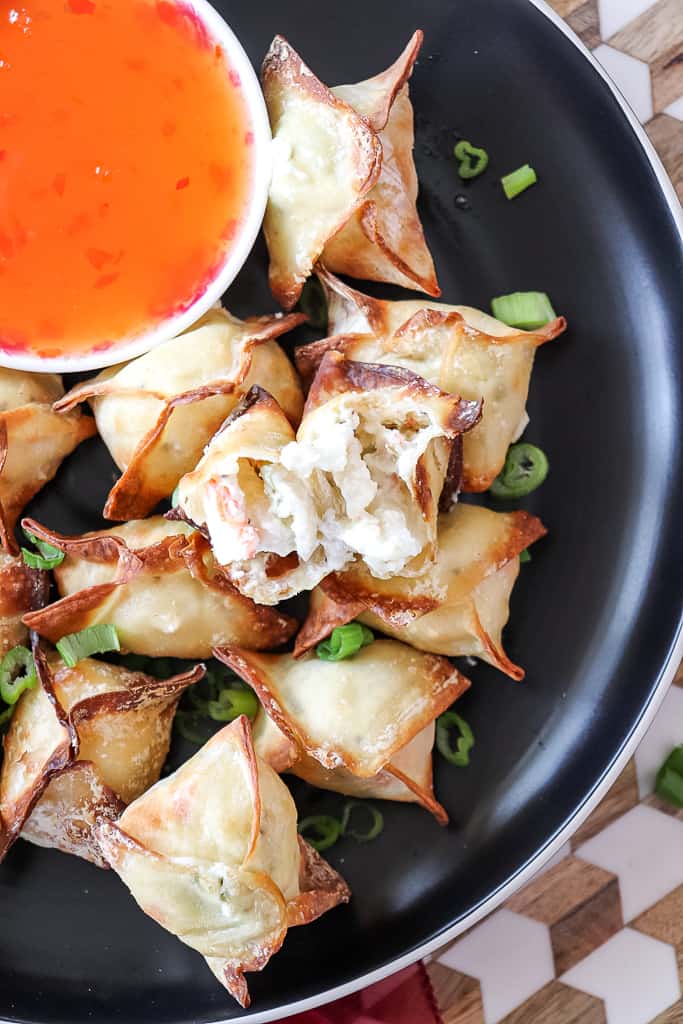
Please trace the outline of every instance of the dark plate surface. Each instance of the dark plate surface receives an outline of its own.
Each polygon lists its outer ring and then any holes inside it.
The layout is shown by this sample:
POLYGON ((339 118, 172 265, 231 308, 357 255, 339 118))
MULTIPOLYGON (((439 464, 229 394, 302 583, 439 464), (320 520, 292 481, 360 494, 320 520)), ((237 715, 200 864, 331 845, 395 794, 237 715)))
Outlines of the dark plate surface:
MULTIPOLYGON (((459 705, 478 739, 467 771, 436 763, 436 788, 453 821, 444 831, 418 808, 384 804, 386 831, 370 848, 345 843, 329 856, 353 887, 354 901, 309 928, 294 930, 263 975, 250 975, 254 1012, 275 1011, 382 967, 428 941, 470 913, 521 870, 572 817, 613 763, 648 704, 679 629, 683 535, 680 524, 683 351, 683 263, 679 239, 656 175, 611 91, 578 49, 529 0, 350 0, 323 7, 315 0, 236 0, 218 4, 257 65, 276 31, 285 34, 323 79, 333 84, 373 75, 394 59, 415 27, 425 28, 425 46, 413 79, 422 213, 446 300, 487 307, 491 296, 514 290, 545 289, 570 322, 569 335, 540 351, 532 384, 528 438, 546 449, 553 469, 546 484, 525 503, 550 529, 516 586, 507 638, 510 655, 527 667, 527 680, 517 685, 483 665, 470 671, 475 685, 459 705), (461 187, 450 155, 456 133, 490 150, 490 171, 469 187, 461 187), (497 178, 528 160, 537 168, 541 184, 513 202, 505 200, 497 178), (468 196, 471 210, 456 207, 457 193, 468 196)), ((197 956, 140 913, 115 875, 70 857, 19 843, 0 870, 0 1016, 19 1021, 194 1024, 243 1016, 197 956)), ((98 515, 114 469, 98 441, 82 447, 31 509, 35 517, 70 533, 100 525, 98 515)), ((262 313, 274 307, 266 288, 264 250, 259 246, 227 299, 236 313, 262 313)), ((336 805, 334 795, 312 795, 299 788, 296 794, 307 809, 336 805)))

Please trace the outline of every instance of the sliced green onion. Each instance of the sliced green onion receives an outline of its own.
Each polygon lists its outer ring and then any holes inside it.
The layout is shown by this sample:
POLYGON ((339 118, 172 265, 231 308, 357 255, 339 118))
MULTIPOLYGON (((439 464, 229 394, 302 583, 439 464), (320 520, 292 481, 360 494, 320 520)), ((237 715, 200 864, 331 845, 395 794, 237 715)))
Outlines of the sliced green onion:
POLYGON ((364 647, 372 643, 375 639, 372 630, 358 622, 354 621, 343 626, 334 628, 328 638, 317 645, 316 654, 321 660, 332 661, 339 661, 354 655, 364 647))
POLYGON ((308 326, 323 331, 327 331, 328 315, 327 304, 324 290, 317 277, 309 277, 304 286, 298 304, 298 309, 308 317, 308 326))
POLYGON ((316 815, 307 817, 300 822, 298 828, 299 833, 317 851, 322 852, 335 844, 342 834, 342 826, 340 820, 330 815, 316 815))
POLYGON ((230 722, 243 714, 253 721, 259 708, 259 702, 254 693, 248 689, 226 688, 220 691, 218 698, 207 702, 207 710, 209 717, 215 721, 230 722))
POLYGON ((370 841, 378 837, 384 829, 384 819, 380 811, 371 804, 360 801, 348 801, 344 807, 341 818, 341 833, 344 835, 348 834, 357 841, 362 843, 370 841), (352 816, 357 811, 368 813, 371 817, 370 827, 364 832, 360 832, 348 827, 352 816))
POLYGON ((511 200, 537 182, 537 176, 535 171, 529 164, 525 164, 502 178, 501 181, 505 194, 511 200))
POLYGON ((179 501, 179 494, 180 482, 175 488, 171 496, 170 501, 172 508, 177 508, 179 501))
POLYGON ((469 752, 475 743, 474 736, 470 727, 466 721, 454 711, 450 710, 445 712, 436 720, 436 747, 443 757, 451 763, 459 767, 466 767, 470 761, 469 752), (458 729, 459 735, 454 749, 451 740, 451 731, 454 727, 458 729))
POLYGON ((487 151, 482 148, 475 147, 468 140, 461 140, 456 145, 454 149, 454 156, 459 161, 458 172, 460 176, 463 180, 475 178, 484 172, 488 166, 489 158, 487 151))
POLYGON ((656 777, 655 792, 662 799, 678 807, 683 808, 683 744, 673 749, 660 768, 656 777))
POLYGON ((547 293, 541 292, 515 292, 492 299, 491 308, 494 317, 509 326, 525 330, 535 330, 557 318, 547 293))
POLYGON ((523 564, 531 562, 532 558, 528 549, 525 549, 520 553, 519 558, 520 564, 523 564))
POLYGON ((32 654, 26 647, 19 645, 10 650, 5 656, 0 664, 0 696, 5 703, 12 706, 16 703, 23 692, 35 686, 37 682, 37 672, 32 654))
POLYGON ((26 565, 31 568, 43 570, 50 570, 60 565, 65 557, 65 553, 53 545, 39 539, 24 528, 23 532, 28 541, 38 549, 39 555, 23 547, 22 546, 21 551, 23 560, 26 565))
POLYGON ((67 667, 74 667, 79 661, 92 655, 106 653, 114 651, 120 651, 120 644, 116 627, 110 624, 99 624, 87 628, 79 632, 67 635, 57 642, 56 647, 67 667))
POLYGON ((548 460, 544 452, 537 446, 523 442, 512 445, 508 450, 504 466, 501 472, 491 485, 490 492, 493 497, 501 499, 515 499, 526 496, 540 486, 546 478, 549 470, 548 460))

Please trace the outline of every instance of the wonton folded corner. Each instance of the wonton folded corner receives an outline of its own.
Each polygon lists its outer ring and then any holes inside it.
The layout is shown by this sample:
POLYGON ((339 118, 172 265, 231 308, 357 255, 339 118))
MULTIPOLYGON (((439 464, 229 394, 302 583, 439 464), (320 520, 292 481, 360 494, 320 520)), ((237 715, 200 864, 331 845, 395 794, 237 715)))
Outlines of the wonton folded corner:
POLYGON ((446 393, 405 369, 349 361, 331 352, 323 360, 307 400, 303 419, 296 434, 273 398, 260 389, 254 389, 213 438, 197 468, 179 482, 177 509, 170 515, 184 517, 210 539, 216 559, 240 591, 267 606, 311 588, 331 572, 343 569, 357 554, 379 578, 420 573, 435 557, 437 512, 445 488, 457 485, 449 473, 454 442, 479 421, 481 404, 446 393))
POLYGON ((53 411, 52 405, 63 393, 61 376, 49 374, 39 374, 0 368, 0 540, 6 551, 13 552, 16 547, 12 535, 17 519, 26 505, 57 472, 63 460, 82 442, 96 433, 95 420, 78 412, 60 413, 53 411))
POLYGON ((304 321, 304 314, 277 315, 238 320, 222 307, 214 307, 187 331, 128 363, 103 370, 98 376, 78 385, 55 403, 55 408, 67 410, 88 399, 91 403, 99 432, 122 474, 109 494, 104 511, 105 518, 122 520, 139 519, 149 514, 159 501, 170 496, 182 475, 194 468, 211 436, 254 383, 269 389, 295 427, 300 419, 304 401, 295 369, 275 340, 304 321))
POLYGON ((25 624, 55 644, 65 634, 78 632, 92 625, 106 623, 116 627, 122 650, 151 657, 206 658, 217 643, 237 643, 249 647, 272 648, 284 643, 296 631, 296 620, 271 608, 259 606, 235 589, 212 557, 208 542, 186 525, 157 516, 77 537, 65 537, 28 519, 24 524, 33 534, 65 552, 66 558, 53 572, 62 599, 24 617, 25 624))
POLYGON ((501 635, 509 615, 509 598, 518 574, 520 553, 548 532, 538 518, 524 511, 497 513, 483 507, 460 503, 439 518, 439 547, 435 565, 420 578, 395 577, 388 580, 379 580, 371 576, 359 561, 345 571, 329 575, 313 593, 308 617, 297 638, 294 655, 298 657, 329 635, 333 628, 357 618, 370 627, 422 650, 449 656, 473 656, 484 660, 516 680, 524 678, 524 670, 510 660, 503 649, 501 635))
POLYGON ((107 867, 93 830, 100 819, 115 819, 127 805, 157 780, 169 749, 173 715, 183 691, 204 676, 204 665, 164 681, 87 657, 70 669, 56 656, 47 656, 36 642, 33 646, 38 684, 23 693, 14 712, 4 744, 4 755, 0 777, 0 859, 19 836, 41 846, 53 847, 89 860, 101 867, 107 867))
POLYGON ((97 832, 105 857, 130 890, 138 905, 163 927, 204 956, 213 974, 245 1008, 250 1002, 245 973, 262 970, 281 947, 290 927, 305 925, 351 897, 347 884, 297 833, 297 811, 289 792, 276 773, 255 752, 248 720, 243 715, 214 735, 190 760, 131 804, 117 822, 101 821, 97 832))
POLYGON ((536 349, 565 332, 567 322, 562 316, 532 332, 510 327, 473 307, 448 305, 421 300, 390 301, 375 299, 349 287, 321 266, 316 269, 327 298, 329 338, 298 348, 295 357, 302 378, 310 381, 327 352, 340 351, 346 358, 401 367, 420 375, 443 390, 456 393, 467 399, 484 399, 481 422, 463 438, 463 490, 479 492, 487 490, 502 468, 509 445, 519 438, 528 422, 525 408, 536 349))
POLYGON ((284 38, 276 36, 263 63, 262 81, 274 139, 274 171, 264 226, 270 257, 270 284, 274 295, 285 308, 293 307, 314 264, 322 256, 330 268, 353 276, 402 285, 438 296, 440 292, 416 207, 418 184, 413 159, 413 112, 407 84, 422 43, 422 32, 416 31, 395 63, 381 74, 360 83, 328 89, 312 72, 284 38))
POLYGON ((255 750, 278 771, 289 771, 316 786, 350 795, 420 803, 444 825, 449 817, 434 796, 432 781, 432 753, 435 719, 463 694, 471 683, 445 658, 423 653, 392 639, 378 639, 347 659, 336 662, 321 660, 310 653, 297 660, 290 654, 258 654, 234 647, 216 648, 214 654, 254 688, 262 704, 254 726, 255 750))

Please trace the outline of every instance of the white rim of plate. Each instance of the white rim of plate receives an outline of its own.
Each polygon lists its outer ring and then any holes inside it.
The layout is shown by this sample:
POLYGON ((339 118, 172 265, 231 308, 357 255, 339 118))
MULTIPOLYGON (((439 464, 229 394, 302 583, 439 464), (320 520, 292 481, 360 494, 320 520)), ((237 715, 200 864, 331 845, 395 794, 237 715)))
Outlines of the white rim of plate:
POLYGON ((218 272, 206 289, 185 311, 166 318, 156 326, 126 341, 122 341, 106 351, 69 354, 44 359, 36 355, 0 352, 0 366, 23 371, 47 373, 85 372, 129 361, 153 349, 188 329, 218 302, 240 272, 255 243, 264 218, 272 169, 272 139, 268 115, 256 71, 235 33, 208 0, 189 0, 189 4, 208 31, 212 39, 224 48, 227 59, 240 78, 247 115, 249 130, 253 132, 253 167, 251 187, 244 218, 234 246, 230 249, 218 272))
MULTIPOLYGON (((444 946, 487 916, 531 879, 554 854, 564 845, 597 805, 619 775, 652 722, 668 690, 683 655, 683 628, 679 626, 679 630, 650 701, 610 768, 569 821, 544 847, 503 886, 480 905, 437 937, 383 966, 343 984, 279 1008, 248 1015, 249 1024, 264 1024, 285 1019, 297 1013, 316 1008, 365 988, 415 963, 444 946)), ((589 62, 611 90, 642 147, 667 201, 673 221, 683 242, 683 212, 670 179, 645 131, 617 86, 593 55, 563 19, 543 0, 528 0, 567 37, 589 62)), ((213 1024, 233 1024, 235 1018, 216 1020, 213 1024)))

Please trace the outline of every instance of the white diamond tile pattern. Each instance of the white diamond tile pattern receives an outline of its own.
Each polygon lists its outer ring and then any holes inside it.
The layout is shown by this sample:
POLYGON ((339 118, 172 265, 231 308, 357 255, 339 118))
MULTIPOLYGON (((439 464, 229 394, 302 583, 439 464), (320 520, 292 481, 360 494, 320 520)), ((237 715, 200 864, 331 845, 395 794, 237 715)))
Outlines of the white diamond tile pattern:
POLYGON ((675 952, 672 946, 630 929, 626 928, 605 943, 560 978, 563 983, 604 1000, 608 1024, 647 1024, 680 999, 681 992, 675 952))
POLYGON ((504 908, 496 912, 448 950, 439 960, 446 966, 478 979, 481 987, 485 1024, 495 1024, 541 988, 554 979, 555 974, 548 927, 504 908))
POLYGON ((683 95, 676 100, 664 109, 663 113, 675 118, 678 120, 683 121, 683 95))
POLYGON ((598 0, 598 6, 601 35, 603 39, 607 40, 630 22, 655 5, 656 0, 598 0))
POLYGON ((652 90, 649 65, 629 55, 604 44, 600 44, 594 51, 594 55, 614 81, 641 122, 646 122, 653 117, 653 107, 652 90))
POLYGON ((618 876, 624 922, 628 922, 683 883, 683 822, 658 810, 641 804, 631 810, 577 849, 576 856, 614 873, 618 876))

